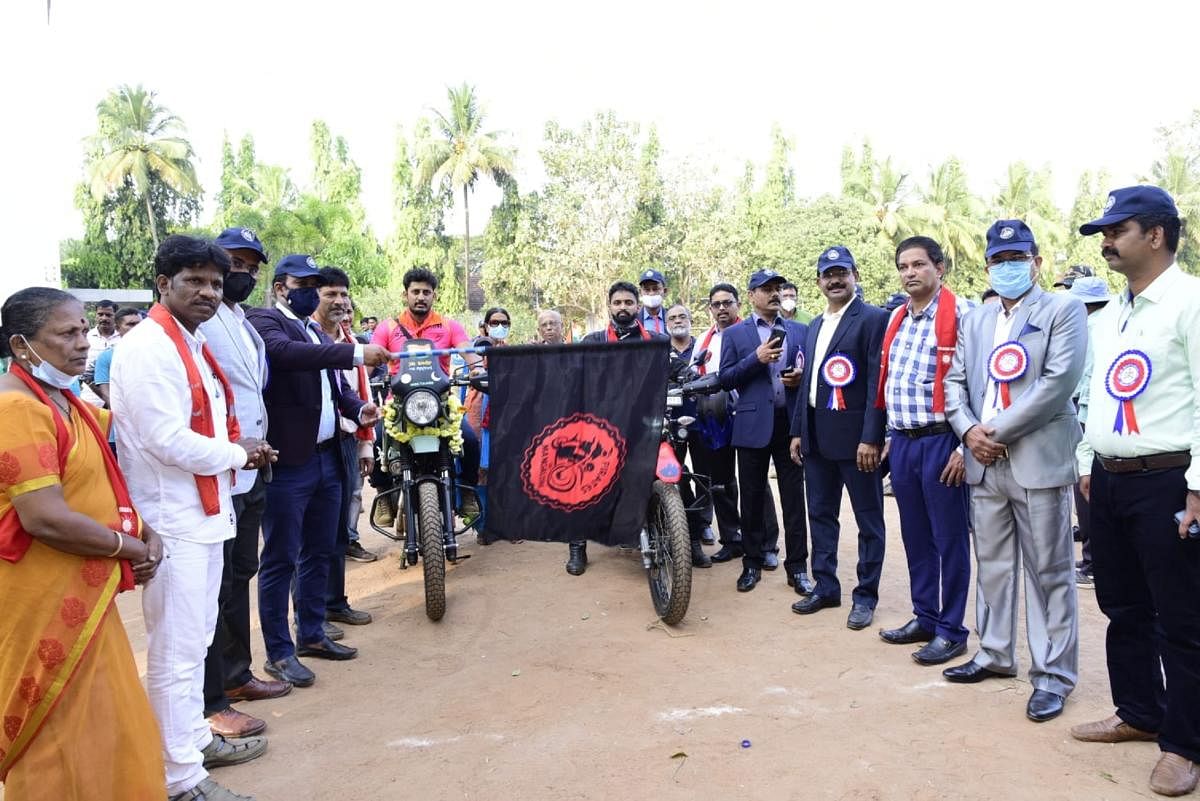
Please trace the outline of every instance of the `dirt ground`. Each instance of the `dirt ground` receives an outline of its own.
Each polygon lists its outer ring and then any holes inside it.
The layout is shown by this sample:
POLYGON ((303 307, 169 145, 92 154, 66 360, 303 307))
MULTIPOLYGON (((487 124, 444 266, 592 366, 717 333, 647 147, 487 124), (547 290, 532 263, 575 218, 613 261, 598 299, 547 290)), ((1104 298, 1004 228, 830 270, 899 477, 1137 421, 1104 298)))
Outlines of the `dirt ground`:
MULTIPOLYGON (((888 549, 875 625, 857 633, 844 626, 854 574, 855 535, 843 533, 840 571, 846 605, 801 618, 790 611, 796 597, 779 569, 748 594, 735 593, 736 562, 696 571, 687 619, 672 631, 656 625, 640 557, 592 545, 588 573, 574 578, 563 571, 566 545, 527 542, 476 547, 473 535, 462 538, 472 556, 448 574, 448 612, 439 624, 424 617, 420 569, 398 569, 398 546, 362 525, 364 545, 386 554, 377 563, 349 565, 351 603, 374 614, 372 625, 348 629, 345 642, 361 649, 358 660, 332 663, 308 660, 319 680, 283 699, 243 704, 242 709, 269 721, 270 751, 254 763, 215 771, 217 780, 260 801, 388 801, 411 798, 480 801, 543 799, 922 799, 1151 799, 1147 780, 1158 754, 1155 744, 1089 745, 1071 740, 1069 726, 1112 713, 1103 654, 1104 624, 1091 590, 1080 590, 1081 679, 1061 718, 1038 726, 1023 716, 1030 688, 1026 678, 954 686, 908 657, 914 647, 885 645, 876 632, 909 619, 908 581, 894 502, 888 497, 888 549)), ((138 599, 129 593, 119 605, 144 668, 144 631, 138 599)), ((255 670, 263 676, 261 642, 255 642, 255 670)), ((1022 631, 1022 673, 1029 667, 1022 631)))

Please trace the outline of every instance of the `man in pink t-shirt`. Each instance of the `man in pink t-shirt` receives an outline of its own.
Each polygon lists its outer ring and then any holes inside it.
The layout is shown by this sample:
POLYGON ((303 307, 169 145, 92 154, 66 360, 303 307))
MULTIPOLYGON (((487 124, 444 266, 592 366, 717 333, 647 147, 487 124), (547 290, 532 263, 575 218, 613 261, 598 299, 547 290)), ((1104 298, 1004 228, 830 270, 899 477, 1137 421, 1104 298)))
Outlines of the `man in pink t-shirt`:
MULTIPOLYGON (((372 336, 372 343, 383 346, 393 353, 400 351, 408 339, 426 339, 432 342, 434 348, 439 349, 467 346, 471 341, 462 325, 455 320, 443 317, 433 309, 438 283, 437 277, 426 268, 412 268, 403 276, 407 309, 395 317, 387 319, 376 326, 372 336)), ((450 355, 444 355, 440 357, 441 367, 448 375, 450 367, 450 355)), ((399 370, 400 360, 389 363, 389 374, 393 375, 399 370)), ((473 366, 479 359, 475 354, 466 354, 464 359, 473 366)))

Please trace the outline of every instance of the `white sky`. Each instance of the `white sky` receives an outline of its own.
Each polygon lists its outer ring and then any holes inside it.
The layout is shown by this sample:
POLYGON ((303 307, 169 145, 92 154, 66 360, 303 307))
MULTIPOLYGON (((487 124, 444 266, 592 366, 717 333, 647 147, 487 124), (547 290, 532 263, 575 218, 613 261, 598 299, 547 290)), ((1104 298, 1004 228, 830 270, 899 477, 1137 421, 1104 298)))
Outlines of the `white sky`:
MULTIPOLYGON (((300 185, 309 181, 308 138, 311 120, 321 118, 346 139, 364 174, 364 201, 378 236, 390 232, 390 186, 395 128, 443 104, 447 84, 474 83, 486 106, 489 128, 508 130, 518 151, 517 178, 529 189, 541 179, 538 151, 547 119, 573 126, 600 109, 613 108, 622 119, 656 124, 669 158, 712 163, 724 176, 738 176, 746 159, 765 161, 773 121, 798 144, 793 163, 801 195, 837 190, 841 148, 870 136, 876 151, 923 178, 930 165, 952 154, 962 159, 976 191, 990 196, 1010 161, 1053 166, 1058 203, 1069 206, 1080 171, 1106 167, 1117 185, 1133 182, 1150 167, 1156 127, 1185 118, 1200 101, 1191 35, 1199 28, 1200 3, 1175 1, 1144 5, 1109 2, 855 2, 784 5, 750 0, 735 3, 608 0, 601 2, 479 2, 435 3, 273 0, 54 0, 47 26, 45 0, 5 0, 0 9, 0 70, 7 113, 0 129, 0 173, 7 183, 0 202, 10 241, 20 239, 0 273, 0 282, 29 283, 57 253, 57 240, 80 233, 81 221, 72 204, 72 189, 81 176, 82 139, 94 130, 96 102, 120 83, 143 83, 186 122, 207 196, 203 219, 210 218, 219 175, 221 134, 253 133, 259 159, 288 166, 300 185)), ((472 202, 476 232, 497 194, 482 188, 472 202)))

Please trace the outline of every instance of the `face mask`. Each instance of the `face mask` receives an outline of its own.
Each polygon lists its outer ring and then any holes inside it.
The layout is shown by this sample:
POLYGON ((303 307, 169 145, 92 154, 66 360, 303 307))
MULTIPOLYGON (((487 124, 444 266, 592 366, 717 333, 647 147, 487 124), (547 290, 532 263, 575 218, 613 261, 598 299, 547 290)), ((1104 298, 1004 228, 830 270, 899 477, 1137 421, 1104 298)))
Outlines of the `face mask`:
POLYGON ((35 378, 60 390, 69 390, 76 378, 63 372, 38 355, 27 338, 22 337, 31 354, 40 361, 36 366, 31 366, 30 372, 35 378))
POLYGON ((662 306, 663 300, 663 295, 641 295, 641 302, 644 307, 651 309, 656 309, 662 306))
POLYGON ((245 301, 251 294, 256 284, 256 278, 247 272, 230 272, 225 279, 223 293, 225 299, 238 303, 245 301))
POLYGON ((509 327, 504 325, 492 325, 487 328, 489 337, 496 340, 502 340, 506 339, 509 332, 509 327))
POLYGON ((1033 286, 1033 279, 1031 274, 1032 260, 1002 262, 992 265, 988 268, 990 285, 1001 297, 1012 300, 1020 297, 1033 286))
POLYGON ((309 316, 318 308, 320 301, 319 293, 317 287, 308 287, 304 288, 291 288, 287 294, 287 302, 292 311, 297 317, 304 318, 309 316))
POLYGON ((787 312, 791 312, 795 310, 797 306, 796 300, 791 298, 783 298, 780 303, 782 309, 787 312))

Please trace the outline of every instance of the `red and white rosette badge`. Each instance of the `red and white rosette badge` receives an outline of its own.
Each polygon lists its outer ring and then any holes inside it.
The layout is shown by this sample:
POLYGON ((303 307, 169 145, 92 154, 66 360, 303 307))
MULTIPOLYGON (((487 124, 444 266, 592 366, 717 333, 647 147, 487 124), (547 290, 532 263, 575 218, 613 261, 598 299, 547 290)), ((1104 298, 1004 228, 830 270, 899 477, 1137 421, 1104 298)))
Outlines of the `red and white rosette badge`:
POLYGON ((999 408, 1006 409, 1012 404, 1009 384, 1024 375, 1028 367, 1029 357, 1026 348, 1016 340, 1003 343, 994 349, 988 360, 989 375, 997 385, 996 404, 999 408))
POLYGON ((828 408, 837 411, 844 410, 846 405, 842 389, 854 381, 857 373, 857 368, 851 359, 843 354, 835 354, 826 360, 822 368, 823 379, 834 389, 831 393, 828 408))
POLYGON ((1149 357, 1139 350, 1131 349, 1120 354, 1108 369, 1105 381, 1108 394, 1119 402, 1114 425, 1114 432, 1120 434, 1140 434, 1134 410, 1133 400, 1145 391, 1151 379, 1152 365, 1149 357))

